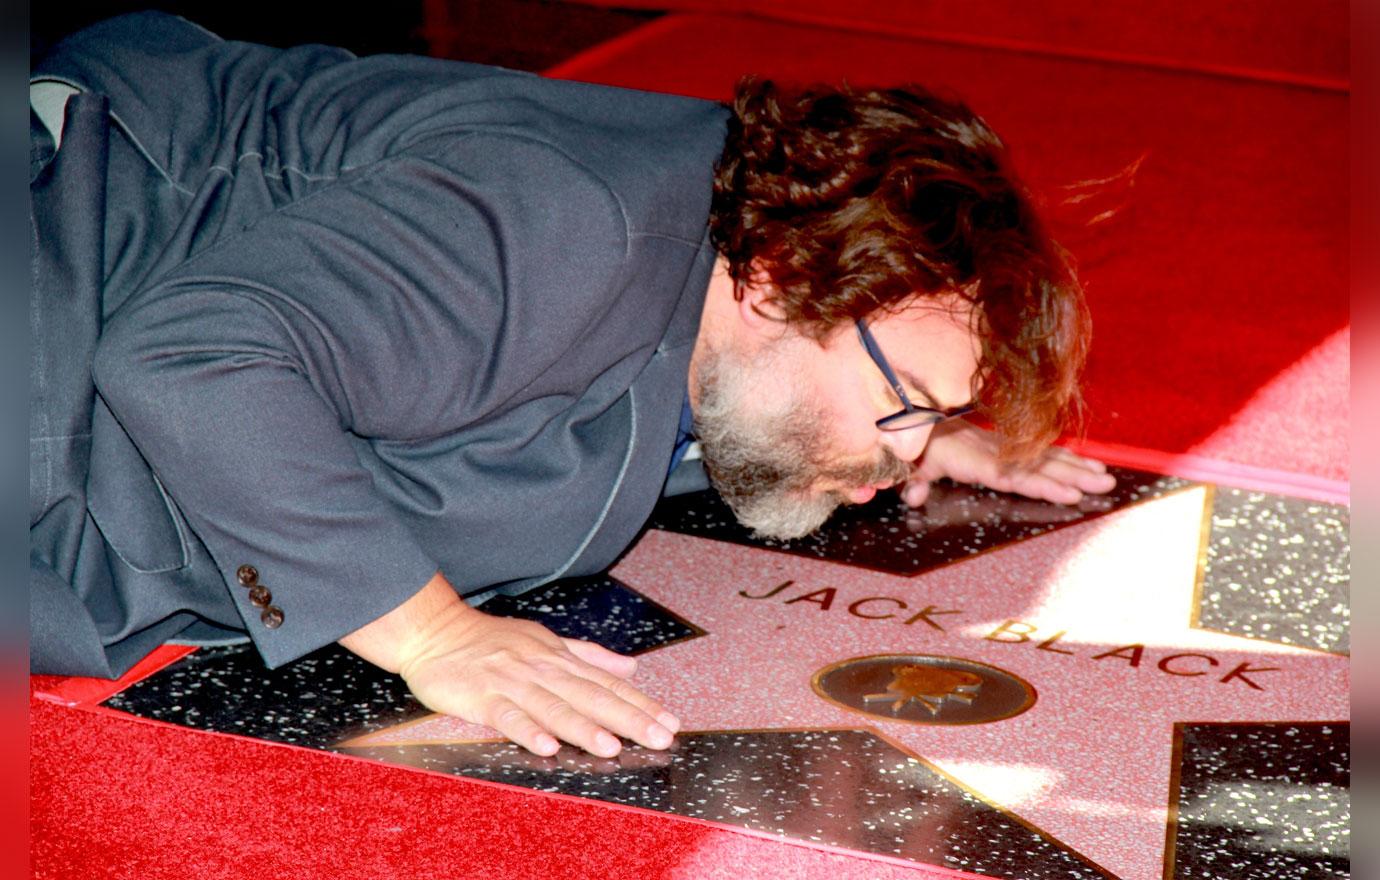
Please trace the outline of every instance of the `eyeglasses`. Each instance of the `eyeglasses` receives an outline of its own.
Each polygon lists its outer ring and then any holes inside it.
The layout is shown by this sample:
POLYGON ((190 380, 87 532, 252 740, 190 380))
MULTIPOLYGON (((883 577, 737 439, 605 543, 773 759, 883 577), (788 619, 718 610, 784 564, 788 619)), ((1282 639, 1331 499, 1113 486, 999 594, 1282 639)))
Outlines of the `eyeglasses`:
POLYGON ((862 319, 855 322, 862 345, 882 373, 905 408, 875 421, 877 429, 885 431, 900 431, 918 427, 935 425, 975 411, 973 404, 946 410, 915 406, 910 400, 896 374, 881 351, 875 339, 862 319))

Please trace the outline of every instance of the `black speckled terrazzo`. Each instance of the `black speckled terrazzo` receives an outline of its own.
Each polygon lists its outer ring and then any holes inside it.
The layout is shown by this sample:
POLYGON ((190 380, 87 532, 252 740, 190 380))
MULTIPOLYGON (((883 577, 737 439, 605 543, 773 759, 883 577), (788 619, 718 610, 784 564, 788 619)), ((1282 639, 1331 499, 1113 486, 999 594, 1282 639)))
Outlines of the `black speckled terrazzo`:
POLYGON ((1178 792, 1178 819, 1174 837, 1174 878, 1181 880, 1337 880, 1350 877, 1349 843, 1350 815, 1350 724, 1340 723, 1189 724, 1180 726, 1181 754, 1178 792))
POLYGON ((1211 514, 1211 530, 1204 567, 1199 614, 1200 626, 1239 635, 1349 654, 1349 577, 1350 573, 1349 510, 1342 506, 1216 486, 1211 514))
POLYGON ((496 595, 479 606, 490 614, 536 620, 563 637, 593 641, 620 653, 635 655, 699 635, 701 631, 660 605, 633 591, 614 578, 605 575, 561 580, 516 597, 496 595))
POLYGON ((197 729, 217 731, 312 748, 325 748, 349 736, 355 736, 430 714, 411 696, 401 679, 332 644, 275 670, 268 670, 251 645, 203 648, 106 700, 105 705, 129 713, 197 729))
POLYGON ((1076 507, 1035 501, 976 487, 941 482, 934 487, 925 505, 912 511, 892 492, 885 492, 866 505, 842 507, 817 533, 802 539, 787 541, 758 539, 737 523, 727 505, 712 490, 663 499, 654 511, 649 525, 654 528, 834 561, 895 574, 914 575, 1013 542, 1079 523, 1191 485, 1187 480, 1113 466, 1119 484, 1107 496, 1088 496, 1076 507))
POLYGON ((341 751, 378 760, 717 821, 812 842, 907 858, 918 862, 1015 880, 1102 878, 1110 876, 950 782, 929 767, 864 730, 683 733, 668 752, 653 752, 631 745, 617 759, 599 759, 567 747, 552 758, 538 758, 509 743, 485 743, 355 747, 341 751))
MULTIPOLYGON (((251 645, 204 648, 137 683, 106 701, 107 706, 134 714, 197 729, 210 730, 322 749, 340 741, 430 714, 410 694, 399 677, 386 673, 338 646, 331 645, 275 670, 268 670, 251 645)), ((692 637, 700 631, 609 576, 561 580, 518 597, 494 597, 480 607, 490 613, 536 620, 561 635, 594 641, 620 653, 637 653, 692 637)))

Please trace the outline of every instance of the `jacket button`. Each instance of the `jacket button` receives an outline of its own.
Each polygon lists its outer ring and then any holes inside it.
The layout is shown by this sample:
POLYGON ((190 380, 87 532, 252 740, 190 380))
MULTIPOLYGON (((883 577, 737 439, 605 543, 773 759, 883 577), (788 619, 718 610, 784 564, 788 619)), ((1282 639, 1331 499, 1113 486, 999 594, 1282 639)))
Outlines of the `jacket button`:
POLYGON ((258 571, 254 566, 246 564, 240 566, 237 570, 237 578, 240 584, 246 586, 252 586, 257 583, 258 577, 258 571))
POLYGON ((283 623, 285 615, 281 609, 275 606, 270 606, 265 608, 261 615, 261 620, 265 627, 272 629, 276 629, 283 623))
POLYGON ((257 585, 249 589, 249 599, 254 606, 262 608, 268 606, 272 600, 272 594, 265 586, 257 585))

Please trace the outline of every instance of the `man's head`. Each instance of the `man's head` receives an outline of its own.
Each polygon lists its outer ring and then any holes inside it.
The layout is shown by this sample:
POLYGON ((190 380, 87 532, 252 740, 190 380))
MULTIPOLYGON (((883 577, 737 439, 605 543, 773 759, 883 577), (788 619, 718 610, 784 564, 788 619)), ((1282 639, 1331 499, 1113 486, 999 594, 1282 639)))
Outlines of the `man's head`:
POLYGON ((748 283, 736 300, 729 291, 735 287, 722 261, 711 285, 706 320, 713 332, 704 334, 691 377, 696 429, 710 476, 739 519, 763 537, 800 537, 818 527, 839 504, 868 502, 877 490, 904 482, 943 415, 967 408, 979 357, 966 301, 953 295, 913 301, 906 307, 866 322, 867 342, 854 324, 843 326, 817 341, 782 318, 768 283, 748 283), (924 357, 893 361, 890 352, 924 352, 924 357), (908 409, 882 367, 883 362, 901 387, 908 409), (898 411, 906 413, 903 430, 890 430, 898 411))
POLYGON ((916 405, 943 409, 971 403, 996 425, 1008 458, 1028 458, 1054 438, 1078 408, 1077 380, 1087 351, 1088 321, 1080 290, 1065 253, 1049 238, 998 137, 966 106, 913 88, 866 91, 828 87, 788 90, 751 78, 739 84, 716 179, 710 231, 730 281, 738 325, 723 345, 708 344, 697 366, 692 399, 709 472, 740 518, 763 534, 792 535, 811 530, 838 502, 867 500, 870 487, 899 482, 925 447, 927 427, 889 434, 874 423, 900 404, 860 340, 854 322, 865 322, 916 405))

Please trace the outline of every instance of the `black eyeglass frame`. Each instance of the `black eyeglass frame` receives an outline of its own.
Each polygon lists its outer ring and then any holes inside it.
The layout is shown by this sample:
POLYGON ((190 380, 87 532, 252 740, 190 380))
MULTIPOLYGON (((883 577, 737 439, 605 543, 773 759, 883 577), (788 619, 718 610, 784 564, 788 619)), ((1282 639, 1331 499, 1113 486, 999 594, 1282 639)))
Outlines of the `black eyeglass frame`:
POLYGON ((902 410, 877 420, 874 425, 881 431, 901 431, 919 427, 937 425, 973 412, 976 408, 971 404, 947 410, 918 406, 912 403, 905 391, 903 386, 864 321, 858 318, 855 323, 860 340, 865 350, 881 372, 903 405, 902 410))

